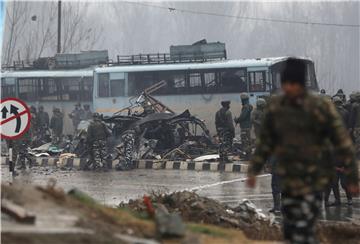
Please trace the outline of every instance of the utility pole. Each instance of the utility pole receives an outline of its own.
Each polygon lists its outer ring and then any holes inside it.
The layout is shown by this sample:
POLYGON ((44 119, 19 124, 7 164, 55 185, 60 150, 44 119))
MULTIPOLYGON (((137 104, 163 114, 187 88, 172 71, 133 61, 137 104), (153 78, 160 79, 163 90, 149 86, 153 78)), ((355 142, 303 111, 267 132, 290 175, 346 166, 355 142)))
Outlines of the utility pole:
POLYGON ((61 1, 59 0, 58 3, 58 28, 57 45, 57 53, 61 53, 61 1))

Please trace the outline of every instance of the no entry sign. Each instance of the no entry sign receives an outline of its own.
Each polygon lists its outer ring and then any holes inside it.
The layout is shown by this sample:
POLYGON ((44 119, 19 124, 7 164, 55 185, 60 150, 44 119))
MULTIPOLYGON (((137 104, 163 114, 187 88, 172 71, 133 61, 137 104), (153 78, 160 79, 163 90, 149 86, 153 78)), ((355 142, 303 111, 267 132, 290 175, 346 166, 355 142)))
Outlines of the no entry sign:
POLYGON ((8 139, 16 139, 21 137, 30 127, 30 122, 31 116, 30 111, 27 105, 22 101, 16 98, 6 98, 1 101, 0 112, 1 138, 8 139))

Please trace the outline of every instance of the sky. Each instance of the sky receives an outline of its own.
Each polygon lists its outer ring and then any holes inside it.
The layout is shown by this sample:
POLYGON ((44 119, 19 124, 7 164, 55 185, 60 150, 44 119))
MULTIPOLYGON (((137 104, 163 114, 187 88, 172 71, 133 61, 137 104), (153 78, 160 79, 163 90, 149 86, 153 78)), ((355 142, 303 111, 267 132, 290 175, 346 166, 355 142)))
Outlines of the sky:
MULTIPOLYGON (((90 28, 96 31, 99 36, 92 49, 108 49, 112 59, 119 55, 146 53, 169 52, 169 45, 190 44, 204 38, 210 42, 219 41, 226 43, 228 57, 233 59, 267 57, 291 55, 310 57, 315 62, 318 80, 321 88, 325 88, 329 93, 335 93, 337 89, 342 88, 348 95, 351 91, 360 90, 360 79, 359 68, 360 64, 359 33, 359 27, 291 23, 295 21, 314 23, 359 25, 360 2, 293 2, 289 1, 277 2, 205 2, 190 2, 178 1, 174 2, 160 1, 153 2, 91 1, 88 5, 87 11, 83 13, 84 19, 84 28, 90 28), (286 20, 282 23, 260 20, 267 19, 286 20)), ((55 48, 53 44, 44 51, 44 55, 53 55, 55 48)), ((38 20, 46 17, 47 11, 37 11, 38 20)), ((21 46, 25 46, 19 40, 18 49, 23 57, 21 46)), ((31 26, 26 30, 33 34, 35 26, 31 26)), ((63 13, 65 21, 68 13, 63 13)))

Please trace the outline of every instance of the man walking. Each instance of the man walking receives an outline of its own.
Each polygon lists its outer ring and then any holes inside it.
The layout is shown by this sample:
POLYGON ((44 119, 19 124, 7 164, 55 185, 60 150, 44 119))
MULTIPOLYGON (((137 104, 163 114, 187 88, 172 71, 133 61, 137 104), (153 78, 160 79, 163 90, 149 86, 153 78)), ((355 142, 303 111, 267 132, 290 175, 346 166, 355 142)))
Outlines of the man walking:
POLYGON ((61 112, 59 108, 54 108, 53 111, 53 115, 50 122, 50 128, 52 131, 52 142, 54 145, 58 145, 60 144, 62 140, 63 124, 63 115, 61 112))
POLYGON ((220 144, 219 150, 220 162, 224 163, 229 162, 228 157, 228 153, 231 151, 232 147, 233 140, 235 133, 235 129, 233 123, 232 115, 230 110, 230 101, 223 101, 221 102, 222 108, 218 110, 215 116, 215 124, 218 136, 219 136, 220 144))
POLYGON ((284 238, 291 243, 316 243, 314 227, 318 215, 321 202, 321 193, 329 183, 332 176, 334 166, 327 160, 323 160, 323 152, 330 141, 336 153, 336 161, 343 163, 344 173, 348 178, 347 187, 350 193, 359 193, 358 176, 358 171, 354 156, 354 149, 352 142, 334 105, 328 100, 320 96, 313 95, 307 92, 305 84, 306 76, 306 64, 302 59, 289 58, 286 62, 281 78, 281 84, 284 95, 277 96, 272 98, 265 113, 262 127, 254 156, 249 168, 247 184, 251 187, 255 186, 256 180, 255 176, 260 173, 268 158, 274 155, 277 161, 276 171, 281 178, 283 222, 284 238))

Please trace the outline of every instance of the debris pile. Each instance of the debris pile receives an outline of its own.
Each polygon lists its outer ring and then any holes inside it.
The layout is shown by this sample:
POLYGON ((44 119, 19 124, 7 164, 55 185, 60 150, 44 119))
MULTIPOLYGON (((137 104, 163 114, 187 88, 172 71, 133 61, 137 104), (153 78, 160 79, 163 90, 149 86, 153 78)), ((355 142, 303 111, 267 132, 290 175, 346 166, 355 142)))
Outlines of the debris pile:
MULTIPOLYGON (((151 200, 154 206, 161 205, 165 206, 168 211, 179 213, 185 221, 189 221, 199 223, 211 224, 223 227, 241 229, 249 238, 269 240, 281 240, 281 233, 280 226, 264 214, 253 204, 246 199, 235 208, 229 207, 215 200, 200 196, 192 192, 185 191, 168 194, 153 194, 151 200)), ((130 200, 128 204, 122 204, 119 206, 126 206, 135 211, 146 212, 146 207, 140 199, 138 200, 130 200)))

